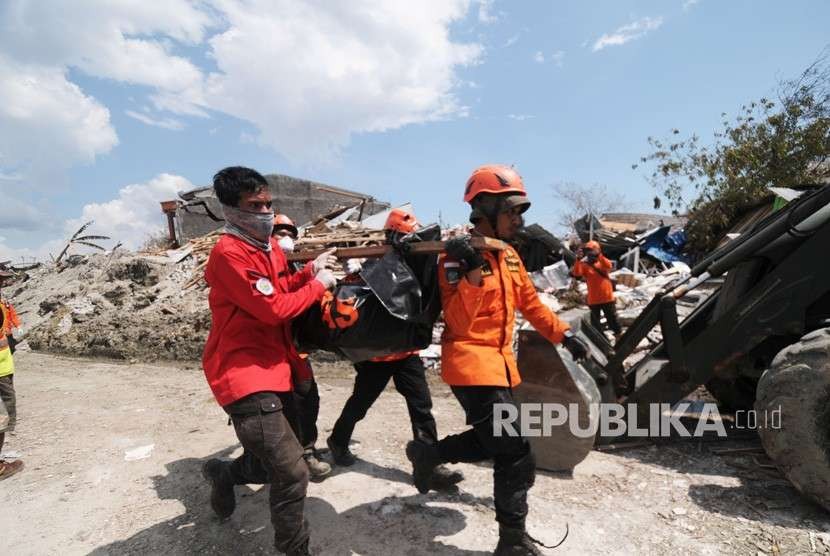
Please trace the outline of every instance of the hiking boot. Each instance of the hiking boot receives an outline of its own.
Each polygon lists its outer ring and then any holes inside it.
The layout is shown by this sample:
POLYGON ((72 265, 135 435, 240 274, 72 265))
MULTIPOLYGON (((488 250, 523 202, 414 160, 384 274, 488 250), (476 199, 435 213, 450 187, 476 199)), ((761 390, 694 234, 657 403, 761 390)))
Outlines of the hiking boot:
POLYGON ((566 522, 564 537, 556 544, 551 546, 542 543, 538 540, 529 535, 523 527, 517 528, 500 525, 499 530, 499 541, 493 556, 542 556, 542 552, 536 547, 540 546, 549 549, 553 549, 557 548, 564 543, 570 531, 566 522))
POLYGON ((22 470, 24 466, 23 460, 14 460, 12 461, 0 461, 0 480, 4 480, 22 470))
POLYGON ((446 490, 452 487, 458 483, 464 480, 464 475, 459 471, 453 471, 443 465, 438 465, 433 469, 430 481, 430 488, 434 490, 446 490))
POLYGON ((421 441, 415 440, 407 443, 406 448, 406 455, 413 466, 413 477, 414 483, 419 493, 424 494, 430 490, 434 469, 441 463, 437 448, 433 445, 428 444, 421 441))
POLYGON ((499 541, 495 550, 492 556, 542 556, 541 551, 537 548, 536 544, 524 529, 500 526, 499 531, 499 541))
POLYGON ((286 556, 311 556, 311 553, 309 549, 309 540, 306 540, 305 543, 296 549, 286 553, 286 556))
POLYGON ((310 480, 315 481, 320 481, 332 471, 330 464, 320 460, 315 449, 311 449, 308 449, 304 452, 303 457, 309 470, 310 480))
POLYGON ((327 444, 330 450, 334 460, 337 465, 346 467, 354 465, 356 458, 353 453, 349 450, 348 446, 338 446, 330 436, 327 440, 327 444))
POLYGON ((217 459, 210 459, 202 466, 202 474, 211 486, 211 490, 210 503, 213 510, 219 518, 223 520, 229 518, 235 510, 236 501, 235 500, 234 485, 229 473, 229 469, 230 464, 217 459))

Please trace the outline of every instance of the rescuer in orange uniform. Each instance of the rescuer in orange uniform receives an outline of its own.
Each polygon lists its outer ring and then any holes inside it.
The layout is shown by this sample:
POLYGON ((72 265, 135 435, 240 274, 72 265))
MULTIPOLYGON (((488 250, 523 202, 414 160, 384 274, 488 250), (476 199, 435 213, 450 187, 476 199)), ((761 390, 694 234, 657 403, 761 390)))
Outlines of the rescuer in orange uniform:
MULTIPOLYGON (((494 412, 496 404, 515 404, 511 389, 521 382, 512 348, 514 310, 518 309, 544 337, 554 343, 561 343, 579 360, 587 355, 587 346, 541 302, 520 258, 513 248, 497 251, 478 252, 472 248, 469 236, 450 239, 445 248, 447 254, 439 259, 439 283, 446 326, 442 341, 442 376, 464 409, 470 430, 441 439, 437 446, 418 441, 407 443, 407 455, 415 468, 416 485, 421 493, 429 490, 429 473, 434 466, 444 462, 474 462, 494 460, 494 497, 497 521, 500 525, 496 555, 540 555, 526 531, 527 493, 535 478, 535 459, 526 438, 494 432, 494 412)), ((467 182, 463 200, 473 206, 470 220, 475 226, 473 235, 510 240, 523 224, 522 215, 530 206, 521 177, 510 166, 488 165, 476 169, 467 182)))
POLYGON ((591 314, 591 323, 597 330, 602 331, 601 318, 601 312, 604 313, 609 327, 616 336, 620 336, 622 330, 617 318, 613 284, 609 274, 612 268, 612 263, 602 254, 600 244, 593 240, 587 242, 583 248, 576 251, 577 259, 571 271, 573 276, 584 278, 587 284, 588 294, 588 303, 591 314))
MULTIPOLYGON (((327 441, 335 462, 343 467, 355 464, 355 458, 348 446, 356 424, 365 417, 366 413, 383 391, 391 378, 397 391, 405 398, 414 438, 429 445, 436 445, 438 441, 436 423, 431 411, 432 401, 425 374, 425 369, 417 350, 375 358, 354 364, 356 374, 353 392, 337 420, 327 441)), ((413 232, 418 226, 415 216, 410 212, 397 208, 391 211, 384 226, 387 236, 387 242, 392 243, 396 238, 413 232)), ((430 469, 427 479, 431 487, 437 489, 448 488, 464 479, 460 472, 450 470, 441 464, 430 469)), ((359 271, 359 262, 350 260, 347 265, 351 273, 359 271)))

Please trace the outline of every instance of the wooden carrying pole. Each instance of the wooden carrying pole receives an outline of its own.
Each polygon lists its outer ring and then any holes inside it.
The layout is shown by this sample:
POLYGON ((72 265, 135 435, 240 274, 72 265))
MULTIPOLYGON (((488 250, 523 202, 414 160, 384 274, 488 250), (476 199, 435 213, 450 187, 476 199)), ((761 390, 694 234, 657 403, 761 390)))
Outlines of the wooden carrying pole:
MULTIPOLYGON (((373 246, 335 248, 333 255, 339 259, 360 258, 380 258, 394 248, 389 245, 376 245, 373 246)), ((410 243, 410 253, 419 254, 436 254, 444 252, 445 242, 441 241, 423 241, 410 243)), ((486 237, 475 237, 471 239, 472 246, 478 250, 503 250, 508 246, 503 241, 486 237)), ((329 249, 316 249, 291 253, 286 257, 290 261, 310 261, 329 249)))

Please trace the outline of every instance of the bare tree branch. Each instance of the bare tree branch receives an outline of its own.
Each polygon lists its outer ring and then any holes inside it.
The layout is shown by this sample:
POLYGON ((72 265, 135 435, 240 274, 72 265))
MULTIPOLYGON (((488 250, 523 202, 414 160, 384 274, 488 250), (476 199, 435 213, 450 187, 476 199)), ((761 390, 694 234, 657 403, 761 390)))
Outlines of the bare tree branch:
POLYGON ((561 209, 557 224, 565 230, 572 231, 574 222, 587 214, 592 214, 598 217, 602 214, 610 212, 619 212, 627 210, 629 205, 624 196, 618 192, 610 190, 605 184, 584 185, 571 182, 560 182, 552 186, 555 196, 561 203, 561 209))

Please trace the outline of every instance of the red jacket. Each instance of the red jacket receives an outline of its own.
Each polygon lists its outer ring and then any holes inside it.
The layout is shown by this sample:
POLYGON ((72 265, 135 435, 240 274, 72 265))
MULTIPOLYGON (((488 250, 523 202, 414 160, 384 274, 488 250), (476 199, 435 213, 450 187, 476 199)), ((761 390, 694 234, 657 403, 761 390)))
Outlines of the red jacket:
POLYGON ((292 389, 292 367, 299 376, 307 366, 300 358, 292 342, 291 321, 320 300, 326 290, 322 283, 313 278, 312 263, 307 264, 302 271, 290 274, 285 257, 275 240, 271 239, 272 251, 267 253, 232 235, 222 236, 211 252, 205 272, 206 281, 210 287, 209 302, 212 318, 211 328, 203 354, 203 366, 206 377, 218 403, 224 406, 255 392, 266 391, 284 392, 292 389))

